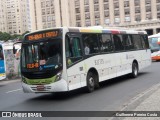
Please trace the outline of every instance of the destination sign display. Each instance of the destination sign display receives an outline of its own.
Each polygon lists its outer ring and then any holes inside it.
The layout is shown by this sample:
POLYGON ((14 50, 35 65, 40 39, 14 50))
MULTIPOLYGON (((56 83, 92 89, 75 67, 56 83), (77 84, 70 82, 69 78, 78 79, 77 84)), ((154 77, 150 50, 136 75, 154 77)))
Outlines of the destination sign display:
POLYGON ((47 38, 58 37, 59 35, 59 30, 56 30, 52 31, 46 31, 38 33, 31 34, 27 36, 26 35, 26 40, 33 41, 47 38))

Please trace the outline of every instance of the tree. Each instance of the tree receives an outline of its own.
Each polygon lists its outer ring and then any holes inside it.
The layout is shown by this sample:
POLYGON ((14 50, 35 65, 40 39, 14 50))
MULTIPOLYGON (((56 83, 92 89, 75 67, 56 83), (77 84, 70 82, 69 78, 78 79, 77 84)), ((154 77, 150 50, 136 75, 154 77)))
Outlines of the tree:
POLYGON ((8 33, 4 32, 4 33, 0 31, 0 40, 6 41, 11 40, 16 40, 14 39, 22 40, 24 35, 28 33, 30 32, 28 31, 27 31, 21 35, 16 35, 18 34, 11 35, 8 33))

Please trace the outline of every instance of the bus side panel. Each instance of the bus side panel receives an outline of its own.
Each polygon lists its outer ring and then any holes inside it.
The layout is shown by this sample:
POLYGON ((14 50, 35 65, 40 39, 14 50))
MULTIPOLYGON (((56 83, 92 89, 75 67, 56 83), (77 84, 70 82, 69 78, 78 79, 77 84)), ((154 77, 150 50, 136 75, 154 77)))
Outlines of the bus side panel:
POLYGON ((83 81, 85 76, 84 71, 84 67, 82 66, 84 66, 83 62, 84 64, 83 60, 82 62, 80 62, 67 69, 68 80, 69 90, 73 90, 81 87, 87 85, 83 83, 85 85, 81 85, 81 81, 83 81))
POLYGON ((5 69, 5 64, 4 60, 0 60, 0 80, 2 80, 6 78, 5 69))

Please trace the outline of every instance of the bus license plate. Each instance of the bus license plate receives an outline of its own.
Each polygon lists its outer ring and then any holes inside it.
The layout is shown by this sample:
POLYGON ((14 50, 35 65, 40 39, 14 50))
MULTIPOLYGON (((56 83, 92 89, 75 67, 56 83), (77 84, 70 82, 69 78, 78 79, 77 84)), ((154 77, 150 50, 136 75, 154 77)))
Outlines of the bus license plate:
POLYGON ((39 85, 41 86, 37 86, 37 91, 44 91, 45 89, 44 85, 39 85))

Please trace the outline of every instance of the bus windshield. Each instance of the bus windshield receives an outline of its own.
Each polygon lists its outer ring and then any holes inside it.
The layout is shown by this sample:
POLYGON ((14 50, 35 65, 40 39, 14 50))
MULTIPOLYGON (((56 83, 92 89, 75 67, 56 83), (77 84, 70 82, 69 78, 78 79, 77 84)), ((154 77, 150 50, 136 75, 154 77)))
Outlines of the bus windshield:
POLYGON ((149 38, 149 43, 151 50, 160 50, 160 44, 159 46, 158 41, 159 37, 152 37, 154 38, 149 38))
POLYGON ((62 65, 62 40, 60 39, 54 39, 50 38, 49 40, 45 41, 29 43, 26 44, 26 43, 22 45, 22 53, 21 55, 22 59, 21 65, 22 63, 22 70, 33 71, 43 71, 57 69, 61 67, 62 65))

